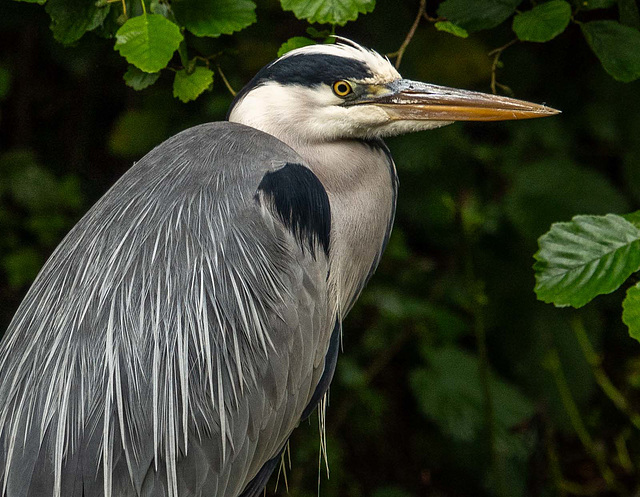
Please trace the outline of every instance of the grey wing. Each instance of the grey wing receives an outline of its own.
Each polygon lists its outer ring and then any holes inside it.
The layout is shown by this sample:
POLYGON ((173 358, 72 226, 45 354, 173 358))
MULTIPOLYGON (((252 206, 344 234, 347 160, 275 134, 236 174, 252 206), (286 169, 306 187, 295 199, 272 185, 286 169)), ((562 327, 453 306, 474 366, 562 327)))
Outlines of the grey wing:
POLYGON ((277 456, 312 399, 325 369, 325 359, 336 316, 327 286, 330 212, 326 191, 293 151, 274 138, 237 124, 217 123, 190 129, 160 145, 131 169, 72 230, 47 262, 14 318, 0 348, 0 493, 8 497, 143 496, 236 496, 264 475, 266 463, 277 456))

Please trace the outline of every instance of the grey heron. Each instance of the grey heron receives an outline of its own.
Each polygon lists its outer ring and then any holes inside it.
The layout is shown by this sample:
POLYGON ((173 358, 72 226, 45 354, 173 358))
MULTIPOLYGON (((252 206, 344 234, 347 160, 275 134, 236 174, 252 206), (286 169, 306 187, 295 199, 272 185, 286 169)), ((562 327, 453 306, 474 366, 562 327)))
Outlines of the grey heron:
POLYGON ((379 263, 392 227, 397 189, 395 166, 382 137, 438 127, 460 120, 502 120, 550 116, 558 111, 524 101, 404 80, 386 58, 345 39, 335 44, 309 46, 291 52, 264 67, 233 100, 227 121, 200 125, 173 136, 143 157, 95 204, 62 241, 42 269, 16 313, 0 345, 0 495, 7 497, 255 497, 261 494, 293 429, 313 411, 329 386, 336 366, 342 322, 379 263))

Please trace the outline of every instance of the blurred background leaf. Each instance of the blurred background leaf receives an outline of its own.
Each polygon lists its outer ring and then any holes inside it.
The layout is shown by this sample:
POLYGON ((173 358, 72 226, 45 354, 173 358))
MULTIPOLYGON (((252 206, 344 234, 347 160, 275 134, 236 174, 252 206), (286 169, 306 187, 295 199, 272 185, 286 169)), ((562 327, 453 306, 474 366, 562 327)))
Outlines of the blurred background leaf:
POLYGON ((606 71, 616 79, 623 82, 630 82, 640 77, 640 32, 636 29, 626 26, 615 21, 594 21, 581 24, 582 31, 587 41, 602 63, 606 71), (623 46, 627 46, 627 50, 619 50, 623 46))
MULTIPOLYGON (((479 374, 478 358, 457 348, 444 347, 428 350, 425 354, 430 368, 414 370, 411 375, 411 386, 421 408, 426 415, 438 424, 441 429, 454 439, 469 442, 479 437, 486 428, 484 416, 484 401, 479 374)), ((495 396, 495 420, 498 437, 505 438, 513 427, 525 421, 533 415, 533 406, 528 399, 503 380, 492 376, 490 386, 495 396)))
POLYGON ((469 31, 476 31, 493 28, 503 22, 515 12, 515 10, 522 0, 478 0, 471 2, 464 0, 446 0, 439 5, 438 14, 469 31))

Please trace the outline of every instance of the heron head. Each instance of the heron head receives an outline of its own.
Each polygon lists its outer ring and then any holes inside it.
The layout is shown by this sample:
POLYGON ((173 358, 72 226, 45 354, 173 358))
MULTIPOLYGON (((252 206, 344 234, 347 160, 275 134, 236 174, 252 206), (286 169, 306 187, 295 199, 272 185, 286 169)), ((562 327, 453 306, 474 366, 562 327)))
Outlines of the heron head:
POLYGON ((520 119, 549 116, 560 112, 545 106, 500 96, 446 87, 403 79, 388 59, 349 40, 339 38, 337 43, 308 46, 291 51, 263 68, 236 97, 229 111, 228 120, 251 126, 290 142, 309 142, 341 139, 382 137, 439 127, 455 121, 490 121, 520 119))

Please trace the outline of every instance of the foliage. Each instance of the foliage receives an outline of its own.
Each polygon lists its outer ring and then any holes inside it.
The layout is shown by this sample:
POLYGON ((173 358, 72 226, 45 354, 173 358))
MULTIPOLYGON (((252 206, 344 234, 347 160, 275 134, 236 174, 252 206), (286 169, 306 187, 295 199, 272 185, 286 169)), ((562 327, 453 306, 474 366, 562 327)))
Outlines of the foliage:
POLYGON ((205 67, 196 67, 191 74, 185 68, 177 72, 174 80, 173 91, 173 95, 186 103, 187 102, 195 99, 213 83, 214 72, 205 67))
MULTIPOLYGON (((455 347, 451 346, 426 350, 428 368, 414 370, 410 378, 412 390, 425 414, 439 425, 444 432, 449 434, 453 439, 469 442, 475 439, 486 429, 484 417, 484 400, 479 372, 478 358, 455 347)), ((495 422, 501 438, 509 437, 512 428, 529 419, 533 414, 533 407, 530 401, 505 381, 492 376, 490 386, 495 396, 495 422)))
POLYGON ((314 40, 306 37, 293 37, 288 40, 282 44, 277 53, 278 58, 279 57, 292 50, 306 46, 310 45, 315 44, 314 40))
POLYGON ((637 283, 635 286, 629 288, 622 305, 623 309, 622 319, 629 329, 630 336, 640 341, 640 287, 637 283))
POLYGON ((255 11, 256 5, 250 0, 219 0, 215 2, 204 0, 191 1, 187 0, 179 0, 171 4, 176 14, 178 22, 196 36, 202 36, 217 37, 223 34, 230 34, 243 29, 257 21, 255 11))
POLYGON ((637 29, 623 25, 617 22, 604 20, 585 23, 581 25, 583 33, 590 46, 601 61, 605 69, 616 79, 623 82, 630 82, 640 77, 640 33, 637 29), (626 50, 620 50, 622 46, 626 46, 626 50))
MULTIPOLYGON (((638 290, 634 265, 639 215, 622 215, 640 207, 640 91, 636 48, 640 18, 635 0, 459 0, 427 1, 427 11, 420 11, 421 1, 291 0, 276 2, 181 0, 108 1, 40 0, 4 3, 0 31, 6 49, 0 56, 0 298, 0 320, 5 327, 40 266, 85 210, 135 161, 164 139, 194 124, 223 119, 232 97, 224 81, 237 90, 278 53, 337 34, 350 37, 393 58, 419 13, 419 23, 402 57, 401 72, 409 78, 486 91, 490 87, 562 109, 563 114, 549 119, 517 123, 461 124, 389 140, 400 178, 396 225, 380 268, 345 323, 344 346, 333 383, 327 421, 330 479, 321 476, 320 495, 399 497, 418 495, 536 496, 557 495, 634 495, 640 480, 640 363, 636 342, 625 335, 640 336, 638 290), (564 305, 581 304, 600 295, 578 311, 545 305, 535 300, 531 265, 537 239, 557 223, 541 240, 536 263, 539 292, 564 305), (621 292, 605 294, 620 285, 627 291, 620 321, 621 292)), ((289 496, 318 496, 318 434, 304 424, 292 437, 289 496)), ((286 495, 281 478, 277 495, 286 495)))
MULTIPOLYGON (((609 20, 585 22, 576 21, 580 26, 587 42, 599 59, 606 71, 616 79, 627 82, 640 78, 640 25, 637 4, 622 0, 620 12, 620 21, 609 20)), ((573 13, 571 4, 564 0, 552 0, 536 5, 531 9, 516 14, 513 19, 513 29, 519 41, 547 42, 564 32, 572 18, 579 13, 580 7, 593 8, 604 8, 611 7, 617 2, 581 2, 573 13)), ((463 0, 445 0, 438 9, 439 15, 470 32, 494 28, 514 14, 522 0, 481 0, 474 2, 463 0)))
POLYGON ((129 19, 116 33, 116 39, 115 48, 128 62, 144 72, 155 73, 165 67, 183 39, 178 27, 160 14, 146 14, 129 19))
POLYGON ((465 0, 447 0, 438 7, 438 14, 446 19, 470 32, 494 28, 507 19, 513 14, 522 0, 480 0, 473 2, 469 2, 465 0))
POLYGON ((454 35, 459 37, 464 38, 468 37, 468 33, 465 29, 461 27, 456 25, 449 21, 438 21, 434 23, 435 28, 441 31, 447 32, 454 35))
POLYGON ((513 30, 518 38, 523 41, 540 42, 547 42, 554 38, 563 32, 568 25, 571 18, 571 5, 567 2, 563 0, 553 0, 537 5, 533 9, 517 14, 513 20, 513 30))
POLYGON ((150 73, 146 72, 134 66, 129 66, 123 77, 126 84, 136 90, 141 90, 155 83, 160 76, 160 72, 150 73))
POLYGON ((56 40, 62 43, 71 44, 79 40, 87 31, 91 31, 101 26, 107 17, 109 10, 108 6, 99 6, 94 2, 87 2, 83 0, 48 0, 45 5, 45 9, 51 18, 51 29, 56 40))
MULTIPOLYGON (((540 249, 534 256, 537 261, 534 266, 537 282, 535 290, 539 300, 553 303, 559 307, 565 306, 582 307, 599 295, 615 291, 634 273, 640 271, 640 210, 625 216, 609 214, 605 216, 575 216, 571 222, 554 224, 549 232, 539 238, 540 249)), ((627 295, 623 302, 623 322, 628 326, 630 335, 640 342, 640 287, 636 285, 627 291, 627 295)))
POLYGON ((375 6, 375 0, 307 0, 303 1, 299 0, 281 0, 282 6, 284 10, 291 10, 297 18, 306 20, 311 23, 328 23, 332 24, 343 25, 350 21, 355 21, 359 14, 364 14, 373 10, 375 6))
MULTIPOLYGON (((65 44, 74 44, 87 32, 94 31, 108 38, 115 38, 114 48, 132 65, 147 73, 173 70, 178 81, 174 84, 174 96, 184 102, 195 99, 207 89, 202 78, 192 75, 196 65, 211 66, 221 55, 206 49, 211 45, 205 40, 241 31, 256 22, 256 4, 250 0, 174 0, 101 0, 94 2, 78 0, 42 0, 51 19, 51 27, 55 39, 65 44), (175 88, 185 88, 185 75, 191 76, 190 90, 183 94, 175 88), (179 47, 179 60, 174 60, 174 54, 179 47), (184 38, 186 31, 193 35, 184 38)), ((566 0, 550 0, 516 13, 523 0, 444 0, 437 8, 438 18, 432 19, 437 29, 465 39, 469 33, 495 28, 512 16, 512 27, 518 41, 548 42, 564 32, 572 20, 579 25, 587 42, 607 72, 620 81, 628 82, 640 78, 640 14, 634 0, 619 0, 619 21, 603 20, 584 22, 579 20, 580 10, 604 9, 616 7, 615 0, 570 3, 566 0)), ((282 9, 309 23, 330 24, 333 29, 374 10, 376 0, 281 0, 282 9)), ((138 91, 155 83, 153 78, 133 77, 128 69, 124 77, 126 83, 138 91)), ((312 42, 309 38, 295 36, 282 45, 277 55, 312 42)))
POLYGON ((538 298, 546 302, 552 302, 559 306, 581 307, 598 295, 614 291, 633 273, 640 270, 640 229, 620 216, 611 214, 604 216, 576 216, 570 223, 556 223, 549 232, 539 239, 540 249, 535 256, 537 261, 534 267, 537 280, 536 291, 538 298))

